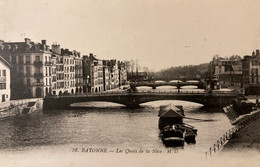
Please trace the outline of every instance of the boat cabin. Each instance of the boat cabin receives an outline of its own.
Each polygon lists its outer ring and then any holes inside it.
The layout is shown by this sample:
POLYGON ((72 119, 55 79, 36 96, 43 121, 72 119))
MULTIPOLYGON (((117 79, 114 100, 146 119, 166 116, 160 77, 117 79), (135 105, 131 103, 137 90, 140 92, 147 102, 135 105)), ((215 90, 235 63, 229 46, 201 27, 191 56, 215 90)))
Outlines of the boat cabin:
POLYGON ((179 108, 175 106, 168 105, 166 106, 160 106, 159 115, 157 116, 161 117, 159 119, 159 128, 161 129, 165 127, 166 126, 171 126, 175 124, 183 124, 183 118, 184 114, 182 114, 183 112, 182 108, 179 108))

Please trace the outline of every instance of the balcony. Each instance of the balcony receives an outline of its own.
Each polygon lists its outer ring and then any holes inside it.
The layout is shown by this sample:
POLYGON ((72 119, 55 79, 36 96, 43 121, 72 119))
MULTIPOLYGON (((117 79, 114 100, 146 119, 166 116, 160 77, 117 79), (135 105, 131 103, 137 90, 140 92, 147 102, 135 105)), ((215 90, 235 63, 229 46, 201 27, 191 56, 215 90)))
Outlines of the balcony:
POLYGON ((43 77, 43 74, 41 73, 36 73, 35 72, 34 77, 43 77))
POLYGON ((37 66, 42 66, 43 65, 42 61, 34 61, 34 65, 37 66))
POLYGON ((45 61, 45 66, 51 66, 52 64, 52 62, 47 61, 46 63, 45 61))
POLYGON ((43 86, 45 84, 42 82, 35 82, 34 81, 33 86, 43 86))

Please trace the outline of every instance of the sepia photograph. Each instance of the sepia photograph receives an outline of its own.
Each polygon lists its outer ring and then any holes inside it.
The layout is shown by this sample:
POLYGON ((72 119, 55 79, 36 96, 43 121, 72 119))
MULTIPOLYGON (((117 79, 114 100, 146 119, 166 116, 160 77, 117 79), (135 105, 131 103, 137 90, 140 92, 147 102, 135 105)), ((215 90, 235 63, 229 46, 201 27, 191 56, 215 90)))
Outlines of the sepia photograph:
POLYGON ((205 167, 225 166, 232 167, 257 166, 260 162, 260 12, 260 2, 255 0, 51 0, 0 0, 0 166, 13 167, 97 167, 101 166, 110 167, 156 167, 160 166, 205 167))

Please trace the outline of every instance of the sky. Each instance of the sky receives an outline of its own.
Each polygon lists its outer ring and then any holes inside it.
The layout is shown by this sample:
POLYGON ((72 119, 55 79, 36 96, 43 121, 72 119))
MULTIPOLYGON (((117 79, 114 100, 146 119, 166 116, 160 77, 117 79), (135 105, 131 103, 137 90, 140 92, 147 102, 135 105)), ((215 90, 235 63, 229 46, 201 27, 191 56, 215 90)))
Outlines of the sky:
POLYGON ((226 56, 251 54, 253 50, 260 48, 260 1, 256 0, 29 0, 0 0, 0 40, 15 42, 18 41, 23 41, 26 37, 35 42, 39 42, 43 39, 47 39, 47 44, 51 45, 57 42, 61 47, 79 51, 84 55, 91 53, 95 54, 99 59, 137 60, 140 65, 154 71, 180 65, 195 65, 208 62, 212 59, 214 55, 226 56))

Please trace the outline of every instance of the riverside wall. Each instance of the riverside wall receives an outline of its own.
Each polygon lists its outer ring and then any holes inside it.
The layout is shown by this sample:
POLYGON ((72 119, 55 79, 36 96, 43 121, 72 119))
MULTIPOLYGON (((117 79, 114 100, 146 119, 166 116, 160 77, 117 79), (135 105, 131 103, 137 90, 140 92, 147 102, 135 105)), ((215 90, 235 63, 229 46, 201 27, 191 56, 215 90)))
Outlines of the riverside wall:
POLYGON ((27 107, 27 105, 31 102, 35 102, 37 103, 33 106, 32 107, 32 111, 34 111, 41 110, 42 108, 43 102, 42 98, 36 98, 32 99, 28 99, 12 100, 2 105, 0 105, 0 120, 3 119, 11 117, 18 115, 20 115, 23 109, 27 107))
MULTIPOLYGON (((258 118, 240 131, 238 132, 234 135, 232 137, 224 146, 223 151, 234 150, 239 151, 237 152, 242 152, 245 150, 250 150, 248 149, 260 151, 260 117, 258 117, 258 118)), ((260 112, 260 109, 257 111, 260 112)))

